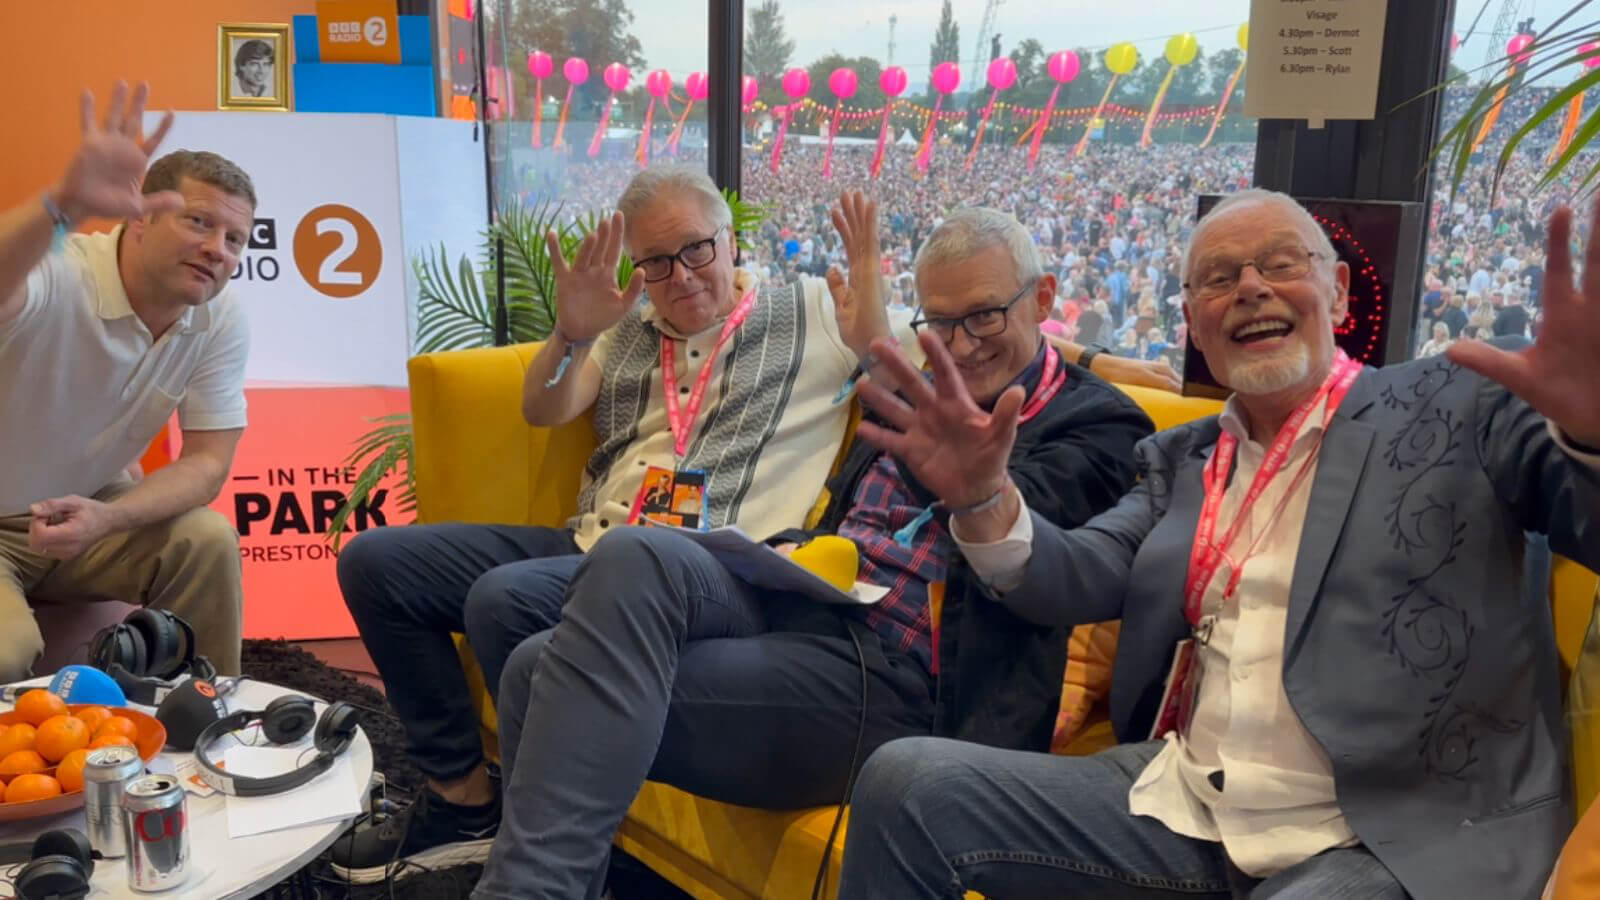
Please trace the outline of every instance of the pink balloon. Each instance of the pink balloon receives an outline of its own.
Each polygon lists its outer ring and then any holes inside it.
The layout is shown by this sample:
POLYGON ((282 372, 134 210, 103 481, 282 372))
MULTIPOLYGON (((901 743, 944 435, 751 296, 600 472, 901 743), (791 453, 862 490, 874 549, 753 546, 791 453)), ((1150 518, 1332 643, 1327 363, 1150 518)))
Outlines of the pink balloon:
POLYGON ((792 100, 797 100, 806 95, 810 89, 810 80, 808 72, 801 68, 792 68, 784 74, 781 82, 783 91, 792 100))
POLYGON ((1050 76, 1060 83, 1072 82, 1080 72, 1080 62, 1074 51, 1064 50, 1052 54, 1047 61, 1047 69, 1050 76))
POLYGON ((847 67, 842 67, 834 70, 829 77, 829 88, 839 99, 848 99, 853 96, 857 89, 858 83, 858 77, 855 71, 847 67))
POLYGON ((663 68, 649 72, 646 79, 646 86, 649 93, 658 100, 664 98, 670 93, 672 86, 672 79, 669 73, 663 68))
POLYGON ((1453 32, 1451 39, 1450 49, 1452 53, 1458 49, 1461 43, 1461 39, 1459 34, 1453 32))
POLYGON ((620 63, 612 63, 603 69, 603 80, 612 91, 621 92, 626 90, 631 79, 631 74, 628 68, 620 63))
POLYGON ((1001 56, 990 62, 987 72, 987 82, 994 90, 1005 90, 1012 86, 1017 80, 1017 72, 1015 64, 1009 57, 1001 56))
POLYGON ((960 83, 960 71, 958 65, 950 60, 939 64, 933 69, 931 81, 933 85, 940 93, 949 94, 954 92, 960 83))
POLYGON ((748 75, 744 75, 742 81, 742 105, 748 105, 754 102, 757 98, 759 94, 759 83, 756 77, 748 75))
POLYGON ((1507 43, 1507 55, 1514 58, 1514 61, 1518 64, 1526 63, 1531 55, 1529 48, 1533 42, 1533 36, 1526 34, 1518 34, 1507 43))
POLYGON ((705 101, 708 96, 708 82, 706 74, 702 72, 692 72, 685 79, 684 86, 689 99, 693 101, 705 101))
POLYGON ((1594 42, 1590 42, 1580 46, 1579 51, 1583 56, 1583 65, 1587 68, 1593 69, 1600 66, 1600 43, 1594 42))
POLYGON ((549 54, 541 51, 530 51, 528 58, 528 66, 531 76, 541 79, 549 77, 553 71, 553 60, 549 54))
POLYGON ((585 83, 589 76, 589 69, 585 60, 574 57, 567 60, 563 66, 563 72, 565 79, 575 85, 585 83))
POLYGON ((904 68, 897 66, 890 66, 883 70, 880 76, 880 88, 885 95, 892 98, 899 96, 908 87, 908 75, 904 68))

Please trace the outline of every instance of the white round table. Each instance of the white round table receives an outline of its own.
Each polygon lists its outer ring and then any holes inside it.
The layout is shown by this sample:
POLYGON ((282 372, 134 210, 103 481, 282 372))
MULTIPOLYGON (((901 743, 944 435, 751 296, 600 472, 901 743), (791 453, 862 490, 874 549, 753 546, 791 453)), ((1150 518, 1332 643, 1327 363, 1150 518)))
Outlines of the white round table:
MULTIPOLYGON (((128 888, 125 860, 96 861, 89 898, 131 898, 171 900, 221 900, 252 897, 277 884, 312 861, 349 827, 351 819, 334 820, 230 839, 224 794, 216 793, 206 798, 187 793, 191 875, 182 886, 158 893, 137 893, 128 888)), ((85 829, 84 813, 82 809, 59 816, 0 824, 0 843, 30 841, 45 831, 61 828, 85 829)), ((297 692, 287 688, 246 679, 226 699, 229 710, 260 709, 276 697, 297 692)), ((359 730, 347 753, 354 769, 357 800, 364 794, 373 770, 372 748, 364 732, 359 730)), ((167 749, 159 756, 171 765, 192 754, 167 749)), ((293 747, 311 747, 309 735, 293 747)), ((0 874, 9 880, 15 868, 0 874)), ((153 715, 153 708, 134 706, 153 715)), ((49 678, 35 679, 42 687, 49 678)), ((319 701, 317 707, 319 714, 326 705, 319 701)), ((11 707, 0 702, 0 711, 11 707)))

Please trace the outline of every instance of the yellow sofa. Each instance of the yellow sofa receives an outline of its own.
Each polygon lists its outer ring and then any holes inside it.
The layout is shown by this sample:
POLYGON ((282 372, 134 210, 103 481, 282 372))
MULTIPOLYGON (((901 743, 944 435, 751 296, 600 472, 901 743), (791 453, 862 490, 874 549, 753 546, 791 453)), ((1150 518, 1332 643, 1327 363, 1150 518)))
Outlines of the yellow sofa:
MULTIPOLYGON (((581 470, 595 443, 587 417, 554 429, 530 428, 519 415, 523 376, 538 344, 417 356, 409 364, 419 522, 460 521, 559 525, 574 512, 581 470)), ((701 798, 662 784, 646 783, 619 829, 615 843, 696 898, 806 898, 811 890, 836 808, 778 812, 738 807, 701 798)), ((1594 608, 1595 574, 1563 560, 1558 563, 1552 586, 1555 620, 1564 668, 1572 670, 1594 608)), ((1220 403, 1141 388, 1125 388, 1162 429, 1218 411, 1220 403)), ((1573 743, 1585 753, 1577 767, 1582 810, 1596 787, 1595 737, 1580 726, 1573 743)), ((469 651, 463 649, 463 661, 473 685, 487 741, 493 753, 496 717, 469 651)), ((1112 742, 1107 722, 1092 725, 1067 752, 1091 752, 1112 742)), ((845 832, 840 830, 825 896, 833 897, 845 832)))

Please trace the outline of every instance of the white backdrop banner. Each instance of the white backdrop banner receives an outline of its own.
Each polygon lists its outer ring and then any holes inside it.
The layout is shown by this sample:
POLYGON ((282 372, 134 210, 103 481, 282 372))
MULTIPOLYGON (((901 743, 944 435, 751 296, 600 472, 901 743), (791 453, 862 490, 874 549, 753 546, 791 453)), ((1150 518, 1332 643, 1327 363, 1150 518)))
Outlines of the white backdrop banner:
POLYGON ((252 337, 247 377, 250 381, 307 384, 405 386, 415 301, 403 207, 431 243, 441 241, 460 252, 474 253, 484 218, 482 169, 459 165, 482 150, 472 143, 470 123, 379 115, 180 112, 163 149, 213 150, 236 163, 252 177, 259 200, 250 241, 232 283, 248 313, 252 337), (404 200, 408 179, 420 193, 453 198, 447 209, 404 200))

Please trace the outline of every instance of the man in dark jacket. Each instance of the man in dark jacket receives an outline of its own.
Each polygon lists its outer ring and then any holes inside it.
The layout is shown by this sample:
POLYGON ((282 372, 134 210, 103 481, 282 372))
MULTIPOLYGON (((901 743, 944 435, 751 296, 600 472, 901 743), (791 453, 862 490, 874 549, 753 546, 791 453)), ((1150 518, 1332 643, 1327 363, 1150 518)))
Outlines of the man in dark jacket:
MULTIPOLYGON (((830 543, 857 554, 857 593, 882 594, 873 604, 829 605, 752 585, 689 535, 662 528, 618 528, 596 543, 566 590, 562 623, 523 642, 505 666, 499 694, 506 791, 500 830, 475 898, 596 897, 613 833, 646 776, 722 801, 757 807, 794 808, 839 802, 853 769, 877 746, 900 736, 941 734, 1015 748, 1046 749, 1057 705, 1068 632, 1034 625, 987 601, 956 550, 947 523, 953 511, 903 473, 895 458, 859 444, 830 485, 832 500, 822 520, 830 543)), ((1011 478, 1035 511, 1066 528, 1083 523, 1134 482, 1132 447, 1152 430, 1149 420, 1127 396, 1061 357, 1039 334, 1056 292, 1055 276, 1044 273, 1028 232, 1009 215, 975 208, 952 213, 925 241, 915 263, 918 295, 925 301, 917 326, 943 339, 980 416, 990 408, 1020 424, 1009 452, 1011 478)), ((799 560, 822 551, 804 545, 819 533, 773 535, 771 544, 799 560)), ((990 497, 972 497, 974 507, 996 502, 990 497)))

